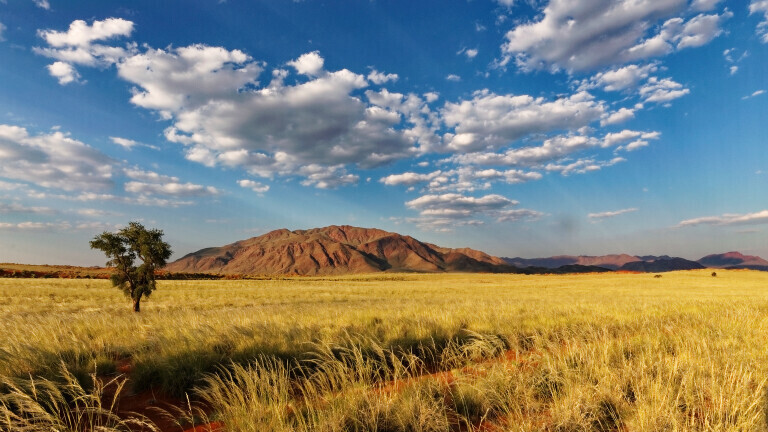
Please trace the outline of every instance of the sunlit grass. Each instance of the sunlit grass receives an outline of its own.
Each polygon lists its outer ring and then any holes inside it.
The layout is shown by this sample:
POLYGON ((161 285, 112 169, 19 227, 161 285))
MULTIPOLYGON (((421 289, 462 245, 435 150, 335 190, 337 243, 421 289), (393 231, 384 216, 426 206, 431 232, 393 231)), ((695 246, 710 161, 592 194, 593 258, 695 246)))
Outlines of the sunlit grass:
POLYGON ((139 388, 153 387, 205 399, 229 430, 302 430, 355 431, 471 429, 492 422, 501 430, 659 430, 766 430, 766 382, 768 363, 768 272, 718 271, 718 278, 705 271, 667 273, 659 279, 649 274, 546 276, 465 274, 431 275, 412 274, 240 281, 162 281, 139 315, 132 312, 128 300, 106 280, 0 279, 0 374, 8 378, 41 377, 61 383, 61 362, 78 383, 88 388, 91 373, 113 373, 118 360, 133 363, 132 383, 139 388), (451 376, 429 375, 452 370, 451 376))

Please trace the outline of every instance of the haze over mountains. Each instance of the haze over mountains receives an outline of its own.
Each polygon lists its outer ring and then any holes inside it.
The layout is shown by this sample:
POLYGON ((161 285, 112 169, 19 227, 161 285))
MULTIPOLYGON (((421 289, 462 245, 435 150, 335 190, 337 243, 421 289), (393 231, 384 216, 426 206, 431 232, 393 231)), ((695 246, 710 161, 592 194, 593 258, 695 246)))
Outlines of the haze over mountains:
POLYGON ((516 258, 499 258, 471 248, 447 248, 420 241, 412 237, 373 228, 362 228, 345 225, 294 231, 279 229, 260 236, 219 247, 206 248, 189 254, 166 266, 167 271, 180 273, 257 274, 333 275, 367 273, 387 271, 416 272, 570 273, 621 270, 647 272, 656 272, 706 268, 751 268, 768 271, 768 262, 759 257, 743 255, 737 252, 706 256, 697 262, 666 256, 638 256, 623 254, 596 256, 559 256, 532 259, 516 258))

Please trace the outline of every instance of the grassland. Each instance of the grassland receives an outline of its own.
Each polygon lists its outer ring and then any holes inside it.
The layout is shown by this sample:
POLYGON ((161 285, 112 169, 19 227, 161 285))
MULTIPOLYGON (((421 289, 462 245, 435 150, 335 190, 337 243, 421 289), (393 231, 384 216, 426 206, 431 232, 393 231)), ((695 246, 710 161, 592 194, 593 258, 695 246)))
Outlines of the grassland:
POLYGON ((709 271, 671 272, 658 279, 648 274, 617 274, 550 276, 453 274, 443 275, 395 274, 330 278, 287 278, 271 280, 163 281, 139 314, 134 314, 120 292, 102 280, 34 279, 0 279, 0 395, 0 430, 123 430, 130 427, 125 418, 110 417, 111 406, 100 393, 102 380, 91 390, 89 373, 112 377, 127 362, 132 368, 124 393, 150 389, 203 402, 205 412, 183 407, 179 422, 218 420, 232 431, 435 431, 464 430, 539 431, 767 431, 768 325, 768 272, 722 271, 712 278, 709 271))

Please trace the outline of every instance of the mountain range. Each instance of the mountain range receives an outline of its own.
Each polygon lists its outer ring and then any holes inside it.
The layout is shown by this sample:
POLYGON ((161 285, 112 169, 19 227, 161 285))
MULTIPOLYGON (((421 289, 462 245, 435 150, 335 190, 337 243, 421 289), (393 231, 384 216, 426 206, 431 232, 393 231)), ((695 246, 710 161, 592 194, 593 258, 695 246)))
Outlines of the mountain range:
POLYGON ((294 231, 279 229, 262 235, 223 246, 206 248, 189 254, 168 265, 165 270, 174 273, 214 273, 228 275, 280 274, 295 275, 338 275, 388 271, 403 272, 474 272, 507 273, 571 273, 600 272, 617 270, 655 272, 707 268, 751 268, 768 271, 768 262, 760 257, 744 255, 734 252, 706 256, 696 262, 668 256, 618 254, 598 256, 574 256, 564 255, 545 258, 499 258, 471 248, 447 248, 419 241, 413 237, 373 228, 362 228, 345 225, 294 231))

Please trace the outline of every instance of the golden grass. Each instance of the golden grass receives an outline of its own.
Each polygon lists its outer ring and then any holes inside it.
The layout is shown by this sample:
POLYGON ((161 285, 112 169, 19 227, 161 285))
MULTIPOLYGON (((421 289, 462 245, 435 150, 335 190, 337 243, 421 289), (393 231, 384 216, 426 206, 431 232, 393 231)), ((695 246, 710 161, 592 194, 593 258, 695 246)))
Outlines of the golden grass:
POLYGON ((133 381, 139 387, 160 387, 175 394, 200 394, 214 409, 213 417, 222 420, 230 430, 365 431, 435 431, 495 425, 495 430, 528 431, 628 430, 633 431, 768 431, 766 389, 768 373, 768 272, 720 271, 715 279, 709 271, 669 272, 659 279, 649 274, 615 274, 550 276, 453 274, 441 275, 404 274, 236 281, 162 281, 140 315, 130 311, 130 304, 108 281, 49 279, 0 279, 0 375, 10 378, 38 376, 53 380, 61 375, 60 362, 80 382, 88 384, 88 374, 114 371, 116 360, 130 357, 135 366, 133 381), (423 374, 452 369, 451 376, 423 374))

